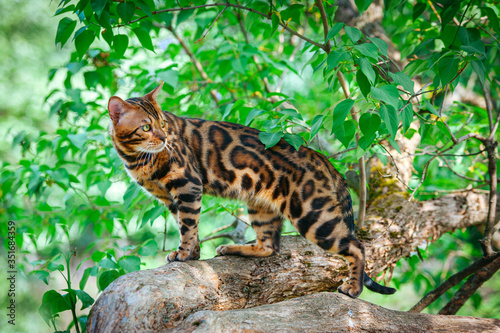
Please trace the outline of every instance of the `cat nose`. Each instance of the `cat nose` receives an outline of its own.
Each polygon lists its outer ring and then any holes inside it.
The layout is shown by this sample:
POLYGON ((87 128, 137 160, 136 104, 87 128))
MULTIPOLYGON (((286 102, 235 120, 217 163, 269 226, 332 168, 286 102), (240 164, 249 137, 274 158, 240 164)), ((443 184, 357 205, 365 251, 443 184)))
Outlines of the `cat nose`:
POLYGON ((156 137, 159 139, 163 142, 166 140, 166 136, 162 133, 156 133, 156 137))

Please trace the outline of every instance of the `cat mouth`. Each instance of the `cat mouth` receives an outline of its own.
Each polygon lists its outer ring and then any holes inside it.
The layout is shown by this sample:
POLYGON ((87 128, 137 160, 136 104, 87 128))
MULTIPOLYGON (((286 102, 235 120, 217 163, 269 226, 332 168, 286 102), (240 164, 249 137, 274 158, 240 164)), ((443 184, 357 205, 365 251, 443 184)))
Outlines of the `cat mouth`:
POLYGON ((153 146, 149 146, 146 148, 142 148, 141 151, 147 153, 158 153, 162 151, 166 148, 166 143, 161 143, 161 144, 151 147, 153 146))

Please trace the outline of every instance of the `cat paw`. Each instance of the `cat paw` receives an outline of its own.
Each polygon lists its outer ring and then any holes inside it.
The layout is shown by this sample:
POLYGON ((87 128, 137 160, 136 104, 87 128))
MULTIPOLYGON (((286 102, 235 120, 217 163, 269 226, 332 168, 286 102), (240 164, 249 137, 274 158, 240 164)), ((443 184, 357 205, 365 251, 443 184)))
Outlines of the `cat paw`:
POLYGON ((166 256, 166 261, 171 262, 175 261, 179 261, 183 262, 189 260, 198 260, 200 257, 200 253, 198 248, 198 251, 194 251, 180 250, 173 251, 166 256))
POLYGON ((361 293, 363 289, 362 284, 361 287, 356 283, 357 284, 352 284, 348 282, 342 285, 338 288, 338 292, 339 292, 348 296, 352 298, 357 298, 361 293))
POLYGON ((217 247, 216 252, 217 256, 224 256, 227 252, 227 246, 226 246, 220 245, 222 246, 217 247))

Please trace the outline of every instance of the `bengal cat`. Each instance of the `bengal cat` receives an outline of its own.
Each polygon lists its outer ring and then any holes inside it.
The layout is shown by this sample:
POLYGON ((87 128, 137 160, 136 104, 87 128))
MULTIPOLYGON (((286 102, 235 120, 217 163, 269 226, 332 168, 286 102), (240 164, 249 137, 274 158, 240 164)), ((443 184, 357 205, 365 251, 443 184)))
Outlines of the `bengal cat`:
POLYGON ((168 254, 166 258, 169 262, 199 259, 200 249, 197 226, 200 214, 202 193, 241 200, 247 203, 252 226, 257 236, 255 244, 235 245, 224 245, 217 248, 217 255, 230 255, 266 257, 279 251, 282 222, 286 217, 302 235, 325 250, 342 255, 351 265, 351 278, 338 288, 340 292, 354 298, 360 294, 364 285, 371 290, 384 294, 393 294, 395 289, 382 286, 371 280, 364 271, 365 261, 364 245, 353 235, 354 224, 351 198, 345 180, 324 156, 309 148, 301 147, 298 151, 282 139, 275 147, 268 149, 259 141, 259 130, 233 123, 178 117, 171 113, 162 111, 156 100, 163 84, 142 97, 123 100, 116 96, 110 98, 108 108, 112 123, 109 131, 115 148, 123 162, 128 173, 138 184, 165 204, 175 217, 180 228, 181 240, 178 249, 168 254))

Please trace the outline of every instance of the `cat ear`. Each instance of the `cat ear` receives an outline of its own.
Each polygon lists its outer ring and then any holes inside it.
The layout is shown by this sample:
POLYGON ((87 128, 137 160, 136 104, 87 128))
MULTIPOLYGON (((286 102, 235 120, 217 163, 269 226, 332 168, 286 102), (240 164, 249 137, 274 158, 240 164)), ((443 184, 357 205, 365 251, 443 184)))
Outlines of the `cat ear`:
POLYGON ((112 96, 109 101, 108 104, 108 109, 110 117, 115 124, 117 123, 120 118, 125 112, 127 107, 127 103, 117 96, 112 96))
POLYGON ((159 86, 155 88, 155 89, 144 96, 146 98, 150 100, 151 101, 156 102, 158 95, 162 88, 164 83, 165 82, 161 81, 160 82, 159 86))

